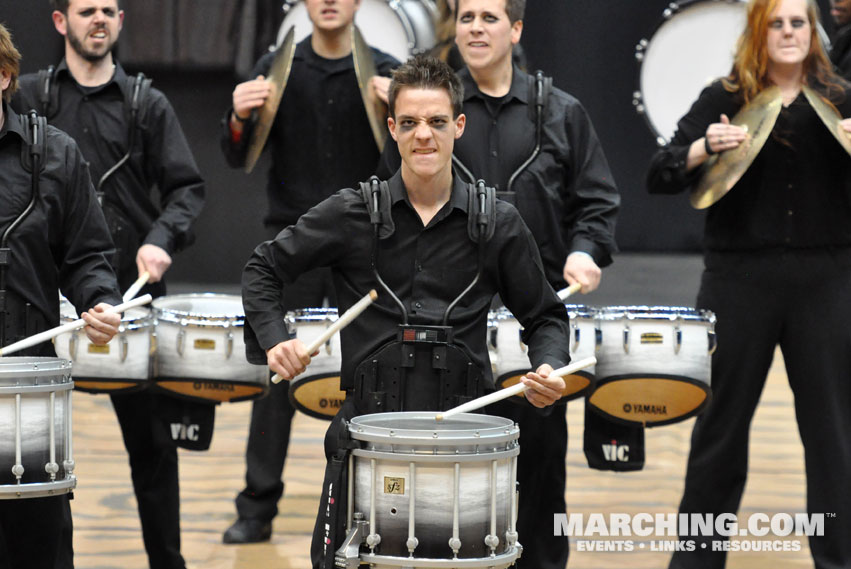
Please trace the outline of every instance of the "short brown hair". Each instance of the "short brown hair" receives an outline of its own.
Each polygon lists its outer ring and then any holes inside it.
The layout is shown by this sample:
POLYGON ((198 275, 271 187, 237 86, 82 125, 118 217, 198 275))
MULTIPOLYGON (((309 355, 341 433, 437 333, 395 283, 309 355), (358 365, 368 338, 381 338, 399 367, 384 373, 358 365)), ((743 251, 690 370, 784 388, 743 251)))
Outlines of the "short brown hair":
POLYGON ((393 71, 391 83, 388 92, 390 116, 395 119, 395 101, 402 88, 433 89, 445 89, 449 94, 453 109, 453 118, 457 118, 462 112, 464 90, 460 80, 449 65, 433 57, 424 55, 419 55, 410 59, 393 71))
POLYGON ((0 23, 0 70, 7 72, 11 76, 11 81, 8 88, 3 91, 3 98, 6 102, 10 101, 18 86, 19 65, 21 57, 20 53, 13 44, 12 38, 10 33, 4 25, 0 23))
MULTIPOLYGON (((504 6, 510 22, 512 25, 516 22, 524 19, 526 4, 526 0, 504 0, 505 4, 504 6)), ((456 7, 455 11, 456 15, 456 20, 460 12, 460 6, 461 0, 456 0, 456 7)))
MULTIPOLYGON (((59 11, 67 15, 68 8, 71 0, 50 0, 50 4, 53 10, 59 11)), ((120 11, 121 8, 122 0, 116 0, 117 5, 120 11)))

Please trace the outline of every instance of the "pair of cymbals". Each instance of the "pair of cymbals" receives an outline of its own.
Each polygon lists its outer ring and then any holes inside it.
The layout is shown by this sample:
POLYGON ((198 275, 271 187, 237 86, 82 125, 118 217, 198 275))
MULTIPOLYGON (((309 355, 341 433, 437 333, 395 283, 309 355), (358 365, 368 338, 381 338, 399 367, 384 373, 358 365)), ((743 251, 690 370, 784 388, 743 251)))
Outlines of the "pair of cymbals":
MULTIPOLYGON (((693 190, 690 199, 691 205, 697 209, 703 209, 712 205, 722 198, 739 181, 758 155, 768 138, 775 124, 782 107, 782 97, 779 87, 774 86, 762 91, 733 117, 731 124, 743 127, 746 131, 746 138, 738 147, 710 157, 704 165, 702 176, 693 190)), ((841 125, 842 118, 837 110, 808 86, 803 86, 802 90, 806 98, 824 124, 846 151, 851 155, 851 139, 841 125)))
MULTIPOLYGON (((256 165, 268 138, 290 74, 295 51, 295 28, 292 26, 277 50, 266 80, 272 85, 272 91, 262 107, 256 110, 256 122, 249 141, 245 167, 245 172, 250 173, 256 165)), ((352 53, 359 87, 371 129, 379 150, 383 150, 387 132, 383 120, 386 115, 386 108, 383 102, 372 94, 369 89, 370 79, 377 73, 372 57, 371 50, 356 26, 352 26, 352 53)))

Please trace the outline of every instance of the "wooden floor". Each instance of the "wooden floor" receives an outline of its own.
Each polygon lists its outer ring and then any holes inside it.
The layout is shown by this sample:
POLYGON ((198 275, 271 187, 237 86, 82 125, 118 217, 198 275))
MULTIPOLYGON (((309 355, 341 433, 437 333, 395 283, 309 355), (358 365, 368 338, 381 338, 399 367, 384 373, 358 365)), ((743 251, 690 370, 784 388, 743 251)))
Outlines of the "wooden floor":
MULTIPOLYGON (((180 452, 183 552, 190 569, 307 568, 309 542, 324 465, 321 442, 327 423, 298 414, 285 470, 286 492, 270 543, 244 546, 222 545, 221 533, 235 518, 233 499, 242 486, 244 471, 243 459, 250 403, 237 403, 219 407, 214 439, 209 452, 180 452)), ((77 569, 142 569, 147 567, 127 464, 116 421, 107 396, 76 393, 75 398, 75 454, 79 483, 73 504, 77 569)), ((647 431, 647 464, 643 472, 615 474, 588 469, 582 451, 582 401, 569 404, 568 504, 570 512, 595 513, 623 512, 675 513, 680 496, 692 421, 647 431)), ((751 469, 740 518, 754 512, 805 512, 803 456, 782 361, 778 353, 752 429, 751 469)), ((570 569, 613 568, 664 568, 670 554, 650 551, 649 537, 645 549, 627 553, 586 552, 571 550, 570 569)), ((777 553, 730 553, 728 567, 732 569, 767 568, 786 569, 812 566, 805 539, 801 551, 777 553)))

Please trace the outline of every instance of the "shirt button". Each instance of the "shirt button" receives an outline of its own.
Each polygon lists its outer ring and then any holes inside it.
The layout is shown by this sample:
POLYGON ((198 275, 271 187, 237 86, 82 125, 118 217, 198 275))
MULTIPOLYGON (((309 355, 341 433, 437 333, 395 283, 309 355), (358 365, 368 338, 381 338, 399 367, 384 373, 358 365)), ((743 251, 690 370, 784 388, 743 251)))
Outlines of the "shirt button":
POLYGON ((787 211, 787 215, 790 216, 794 215, 793 214, 793 209, 792 211, 791 209, 787 211))
POLYGON ((497 157, 498 154, 496 150, 493 150, 492 149, 491 154, 493 157, 497 157))
POLYGON ((88 127, 84 127, 83 130, 84 133, 88 134, 89 130, 88 127))
POLYGON ((422 265, 418 263, 416 266, 416 270, 419 272, 422 272, 423 270, 423 269, 422 265))
POLYGON ((328 101, 328 105, 332 105, 334 104, 334 100, 331 98, 329 98, 328 101))
POLYGON ((497 125, 497 120, 493 119, 495 120, 492 120, 492 125, 495 126, 497 125))
POLYGON ((792 187, 794 187, 792 183, 789 183, 787 186, 787 188, 790 190, 794 188, 792 187))
POLYGON ((422 304, 420 302, 416 302, 415 301, 414 306, 416 309, 420 309, 422 308, 422 304))

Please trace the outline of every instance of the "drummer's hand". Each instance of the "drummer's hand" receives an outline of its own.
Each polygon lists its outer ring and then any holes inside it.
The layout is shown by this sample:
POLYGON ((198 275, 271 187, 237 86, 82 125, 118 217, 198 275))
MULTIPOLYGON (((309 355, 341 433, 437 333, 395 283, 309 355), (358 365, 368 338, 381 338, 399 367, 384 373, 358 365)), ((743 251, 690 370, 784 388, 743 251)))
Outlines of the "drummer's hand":
MULTIPOLYGON (((307 365, 311 362, 311 354, 307 354, 306 347, 298 338, 282 342, 267 350, 267 360, 269 368, 286 380, 290 380, 305 371, 307 365)), ((317 350, 313 355, 319 354, 317 350)))
POLYGON ((102 345, 108 343, 118 331, 121 320, 120 314, 112 312, 104 312, 112 306, 105 303, 100 303, 93 308, 81 314, 81 318, 86 321, 85 332, 89 340, 96 345, 102 345))
POLYGON ((161 280, 164 274, 168 269, 172 262, 171 256, 163 249, 155 245, 149 244, 145 244, 139 248, 137 252, 136 261, 138 271, 140 275, 147 271, 149 275, 148 283, 155 283, 161 280))
POLYGON ((711 124, 707 127, 705 138, 710 148, 716 153, 718 153, 738 147, 745 139, 747 134, 746 130, 739 126, 730 124, 729 118, 725 114, 721 114, 720 118, 720 122, 711 124))
POLYGON ((521 378, 522 383, 529 388, 524 392, 526 398, 533 406, 541 408, 551 405, 562 397, 565 387, 565 382, 561 376, 555 376, 550 379, 549 375, 554 369, 548 364, 543 364, 534 372, 530 372, 521 378))
POLYGON ((848 134, 851 135, 851 118, 845 118, 847 119, 843 119, 840 123, 841 128, 848 134))
POLYGON ((389 88, 391 81, 390 77, 377 76, 373 76, 370 80, 371 89, 375 96, 386 104, 389 104, 389 88))
MULTIPOLYGON (((264 75, 259 75, 256 79, 244 82, 237 85, 232 94, 233 113, 244 120, 249 119, 253 110, 263 106, 266 100, 271 93, 272 89, 271 83, 265 80, 264 75)), ((242 130, 242 123, 236 120, 234 116, 230 116, 230 127, 242 130)))
POLYGON ((567 256, 563 272, 564 278, 569 285, 579 282, 582 285, 580 290, 584 295, 593 291, 599 286, 601 278, 601 270, 592 257, 588 254, 581 252, 574 252, 567 256))

